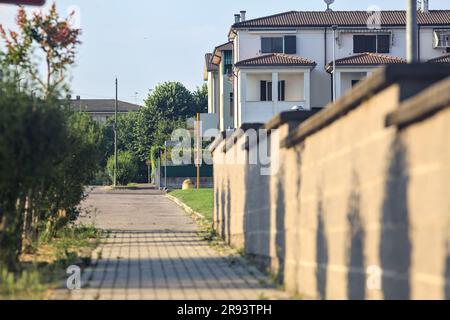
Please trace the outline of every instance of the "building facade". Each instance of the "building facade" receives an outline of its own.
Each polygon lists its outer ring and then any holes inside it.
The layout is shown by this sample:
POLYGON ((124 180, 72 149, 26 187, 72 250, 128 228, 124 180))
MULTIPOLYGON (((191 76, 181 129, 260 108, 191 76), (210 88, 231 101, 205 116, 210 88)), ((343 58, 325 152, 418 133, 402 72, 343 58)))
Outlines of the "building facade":
MULTIPOLYGON (((369 12, 361 11, 290 11, 283 13, 255 19, 247 20, 245 12, 235 16, 235 23, 230 27, 229 39, 233 46, 233 113, 233 127, 238 127, 245 123, 265 122, 277 113, 292 109, 300 109, 323 108, 333 100, 333 95, 338 99, 361 80, 369 75, 380 65, 395 63, 405 63, 406 55, 406 11, 394 11, 369 12)), ((442 60, 450 53, 450 10, 429 11, 427 7, 423 7, 418 14, 419 32, 419 56, 421 61, 442 60)))

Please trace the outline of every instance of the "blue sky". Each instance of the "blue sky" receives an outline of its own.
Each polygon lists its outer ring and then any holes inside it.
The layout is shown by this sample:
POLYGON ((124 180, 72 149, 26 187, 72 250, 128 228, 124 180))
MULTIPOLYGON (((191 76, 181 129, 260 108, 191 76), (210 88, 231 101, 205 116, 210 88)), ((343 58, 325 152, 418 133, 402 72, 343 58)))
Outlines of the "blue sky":
MULTIPOLYGON (((175 80, 183 83, 191 90, 203 83, 202 76, 204 53, 211 51, 215 46, 227 41, 227 33, 234 20, 234 14, 242 10, 247 10, 247 19, 293 10, 323 10, 327 7, 322 0, 230 0, 224 1, 200 0, 150 0, 56 0, 59 10, 64 13, 75 5, 79 13, 79 22, 83 32, 82 41, 76 66, 72 70, 72 86, 74 95, 79 95, 83 98, 112 98, 114 94, 114 78, 118 76, 120 83, 119 95, 122 100, 141 103, 148 93, 149 89, 164 81, 175 80)), ((373 4, 385 9, 405 9, 406 0, 336 0, 333 6, 334 10, 365 10, 373 4)), ((16 9, 12 6, 0 5, 0 23, 12 26, 16 9)), ((430 0, 430 9, 450 9, 450 0, 430 0)))

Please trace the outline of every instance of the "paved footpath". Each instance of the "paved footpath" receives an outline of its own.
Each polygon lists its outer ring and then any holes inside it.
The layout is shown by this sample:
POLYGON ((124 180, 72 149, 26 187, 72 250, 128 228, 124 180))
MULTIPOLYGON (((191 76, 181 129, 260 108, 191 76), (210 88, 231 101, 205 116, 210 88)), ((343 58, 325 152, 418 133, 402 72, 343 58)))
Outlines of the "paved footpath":
POLYGON ((93 213, 91 218, 97 227, 111 231, 93 254, 93 266, 83 271, 82 278, 82 289, 73 291, 67 296, 71 299, 173 299, 180 300, 203 299, 285 299, 288 295, 270 286, 267 278, 242 258, 224 254, 209 246, 207 242, 201 239, 197 225, 177 206, 157 190, 141 188, 137 190, 121 190, 107 191, 101 188, 94 188, 83 206, 93 213))

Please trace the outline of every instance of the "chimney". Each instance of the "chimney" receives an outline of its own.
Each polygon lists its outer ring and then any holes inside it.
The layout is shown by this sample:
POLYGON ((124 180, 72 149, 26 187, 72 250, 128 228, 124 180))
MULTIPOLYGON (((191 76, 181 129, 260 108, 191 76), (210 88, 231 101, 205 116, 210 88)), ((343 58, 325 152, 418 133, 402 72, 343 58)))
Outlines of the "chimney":
POLYGON ((241 17, 240 14, 236 14, 234 15, 235 19, 235 23, 239 23, 241 21, 241 17))
POLYGON ((428 13, 429 11, 429 0, 421 0, 420 12, 424 13, 428 13))
POLYGON ((246 12, 247 11, 244 10, 240 11, 241 19, 242 23, 244 21, 246 21, 246 12))

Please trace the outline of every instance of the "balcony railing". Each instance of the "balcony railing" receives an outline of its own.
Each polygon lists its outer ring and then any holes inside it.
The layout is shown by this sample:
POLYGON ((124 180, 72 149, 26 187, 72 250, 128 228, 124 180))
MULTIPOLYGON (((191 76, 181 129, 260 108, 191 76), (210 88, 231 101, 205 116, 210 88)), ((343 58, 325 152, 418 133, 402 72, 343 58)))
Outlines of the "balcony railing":
POLYGON ((277 106, 271 101, 248 101, 243 104, 242 109, 242 117, 243 123, 262 123, 266 122, 272 118, 272 117, 281 112, 291 110, 295 106, 306 108, 306 101, 302 100, 300 101, 278 101, 277 106))

